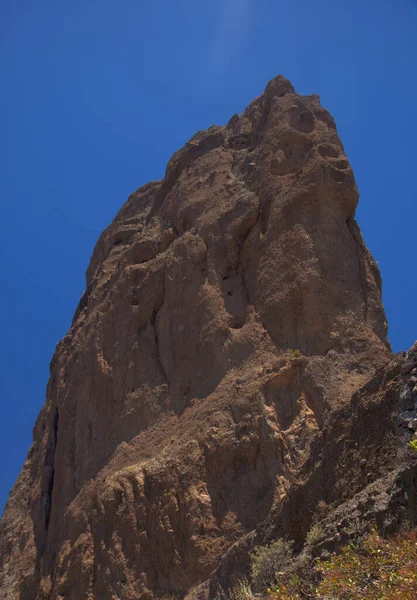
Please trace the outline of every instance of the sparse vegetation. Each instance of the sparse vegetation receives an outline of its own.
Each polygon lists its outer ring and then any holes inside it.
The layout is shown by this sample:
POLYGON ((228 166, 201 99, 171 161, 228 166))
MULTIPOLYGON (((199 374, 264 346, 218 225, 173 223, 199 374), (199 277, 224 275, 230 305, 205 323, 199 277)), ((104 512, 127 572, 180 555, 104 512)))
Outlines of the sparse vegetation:
POLYGON ((266 592, 274 600, 299 600, 303 599, 338 600, 415 600, 417 596, 417 531, 399 534, 388 540, 384 539, 374 530, 365 539, 362 545, 350 544, 342 548, 340 554, 333 554, 328 561, 321 561, 315 569, 321 580, 316 589, 296 576, 283 574, 278 577, 275 584, 266 592))
POLYGON ((341 600, 361 600, 365 598, 369 600, 411 600, 417 598, 417 532, 401 533, 390 540, 386 540, 380 537, 374 530, 365 540, 361 546, 350 544, 344 547, 339 555, 333 555, 329 561, 321 563, 318 568, 324 578, 317 589, 317 598, 337 598, 341 600))
POLYGON ((295 349, 290 349, 291 355, 292 353, 293 358, 300 358, 301 356, 301 351, 297 348, 293 348, 295 349))
POLYGON ((268 589, 267 593, 270 598, 274 600, 299 600, 305 596, 300 596, 300 582, 299 578, 292 577, 288 580, 285 578, 279 578, 274 586, 268 589))
POLYGON ((256 547, 253 554, 251 564, 251 572, 254 589, 261 591, 265 591, 275 580, 279 572, 283 571, 288 565, 292 557, 292 542, 279 539, 269 545, 256 547))

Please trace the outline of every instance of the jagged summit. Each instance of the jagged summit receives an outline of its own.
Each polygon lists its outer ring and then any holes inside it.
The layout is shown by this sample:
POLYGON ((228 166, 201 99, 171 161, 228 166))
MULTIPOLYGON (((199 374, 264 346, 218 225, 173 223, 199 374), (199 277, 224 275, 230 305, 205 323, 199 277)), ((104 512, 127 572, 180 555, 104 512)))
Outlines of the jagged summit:
MULTIPOLYGON (((363 475, 356 463, 349 467, 337 441, 341 431, 349 444, 352 427, 360 440, 361 403, 353 415, 347 408, 391 358, 378 269, 364 243, 354 217, 359 194, 331 115, 321 107, 318 96, 299 97, 286 79, 278 75, 240 116, 235 115, 225 127, 212 127, 193 136, 169 161, 164 180, 147 184, 133 194, 98 240, 87 273, 87 287, 67 335, 58 345, 52 363, 46 401, 35 426, 33 445, 7 504, 1 524, 1 598, 9 600, 84 600, 96 598, 132 600, 170 593, 183 595, 211 578, 212 592, 227 585, 244 565, 245 548, 257 541, 284 533, 301 545, 319 499, 338 505, 364 489, 363 475)), ((375 383, 384 399, 386 381, 395 389, 401 358, 396 358, 398 365, 375 383)), ((367 485, 378 478, 392 457, 389 453, 371 473, 367 485)), ((374 438, 380 442, 389 429, 387 423, 374 438)), ((371 442, 366 451, 371 464, 376 450, 371 442)))

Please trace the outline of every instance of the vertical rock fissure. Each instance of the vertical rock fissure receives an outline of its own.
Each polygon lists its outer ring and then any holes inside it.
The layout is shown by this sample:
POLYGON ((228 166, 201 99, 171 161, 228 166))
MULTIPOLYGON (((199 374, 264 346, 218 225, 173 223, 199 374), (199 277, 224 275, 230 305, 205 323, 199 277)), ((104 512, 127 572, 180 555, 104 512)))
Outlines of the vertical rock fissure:
POLYGON ((55 454, 57 442, 59 415, 58 409, 56 406, 54 413, 50 435, 45 456, 44 471, 43 493, 41 499, 44 517, 44 528, 47 533, 49 525, 52 502, 52 497, 54 484, 55 470, 55 454))
MULTIPOLYGON (((54 488, 55 470, 55 458, 58 434, 59 414, 58 407, 55 407, 50 425, 42 472, 41 483, 41 490, 39 512, 39 518, 34 520, 34 531, 36 547, 35 572, 37 579, 40 575, 41 569, 41 562, 46 550, 52 505, 52 497, 54 488)), ((34 583, 32 583, 29 598, 36 598, 34 583)))
POLYGON ((156 352, 156 357, 162 373, 164 377, 165 381, 169 387, 169 381, 167 373, 164 367, 160 350, 159 341, 158 329, 157 324, 157 319, 159 312, 162 308, 165 300, 166 287, 165 280, 165 273, 163 279, 163 289, 162 300, 159 306, 154 309, 152 315, 151 320, 151 324, 154 330, 154 336, 156 352))

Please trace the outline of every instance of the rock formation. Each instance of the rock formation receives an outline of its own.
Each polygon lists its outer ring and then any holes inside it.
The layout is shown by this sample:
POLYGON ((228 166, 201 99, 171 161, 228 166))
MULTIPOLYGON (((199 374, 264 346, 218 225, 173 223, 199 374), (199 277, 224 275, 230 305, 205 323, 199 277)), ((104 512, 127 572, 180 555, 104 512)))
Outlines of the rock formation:
MULTIPOLYGON (((225 125, 199 132, 169 161, 163 181, 149 183, 133 193, 98 241, 87 274, 87 286, 68 334, 58 345, 52 361, 46 401, 34 428, 34 442, 6 506, 0 529, 0 600, 139 600, 172 593, 182 596, 195 590, 215 594, 245 568, 248 550, 254 543, 285 535, 301 547, 318 502, 325 502, 333 513, 342 512, 381 480, 387 480, 384 514, 395 524, 405 513, 390 507, 388 490, 399 486, 399 440, 396 422, 403 356, 392 359, 382 303, 380 275, 354 219, 359 194, 331 115, 321 107, 318 96, 298 96, 288 81, 277 76, 245 111, 225 125)), ((412 388, 403 397, 405 431, 415 416, 412 388)), ((401 504, 407 514, 410 498, 401 504)))

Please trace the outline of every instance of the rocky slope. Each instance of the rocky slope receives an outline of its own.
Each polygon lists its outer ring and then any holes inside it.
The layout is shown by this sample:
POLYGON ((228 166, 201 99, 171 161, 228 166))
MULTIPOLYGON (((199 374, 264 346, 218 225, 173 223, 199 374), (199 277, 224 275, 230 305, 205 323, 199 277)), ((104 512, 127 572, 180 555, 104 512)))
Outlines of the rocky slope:
MULTIPOLYGON (((46 402, 36 422, 32 447, 7 504, 0 529, 0 600, 145 599, 169 593, 184 595, 194 590, 215 594, 246 568, 248 551, 254 543, 285 535, 301 546, 320 500, 336 511, 386 477, 393 491, 400 467, 413 460, 400 451, 412 433, 408 426, 415 416, 412 390, 405 394, 404 439, 396 434, 403 356, 392 357, 387 339, 379 273, 354 219, 359 194, 331 115, 321 107, 318 96, 299 97, 286 79, 277 76, 240 116, 235 115, 225 127, 212 127, 195 135, 169 162, 164 180, 147 184, 132 195, 97 243, 87 274, 87 286, 67 336, 58 344, 52 363, 46 402)), ((394 525, 405 514, 386 508, 394 525)), ((404 511, 414 519, 407 499, 404 511)))

